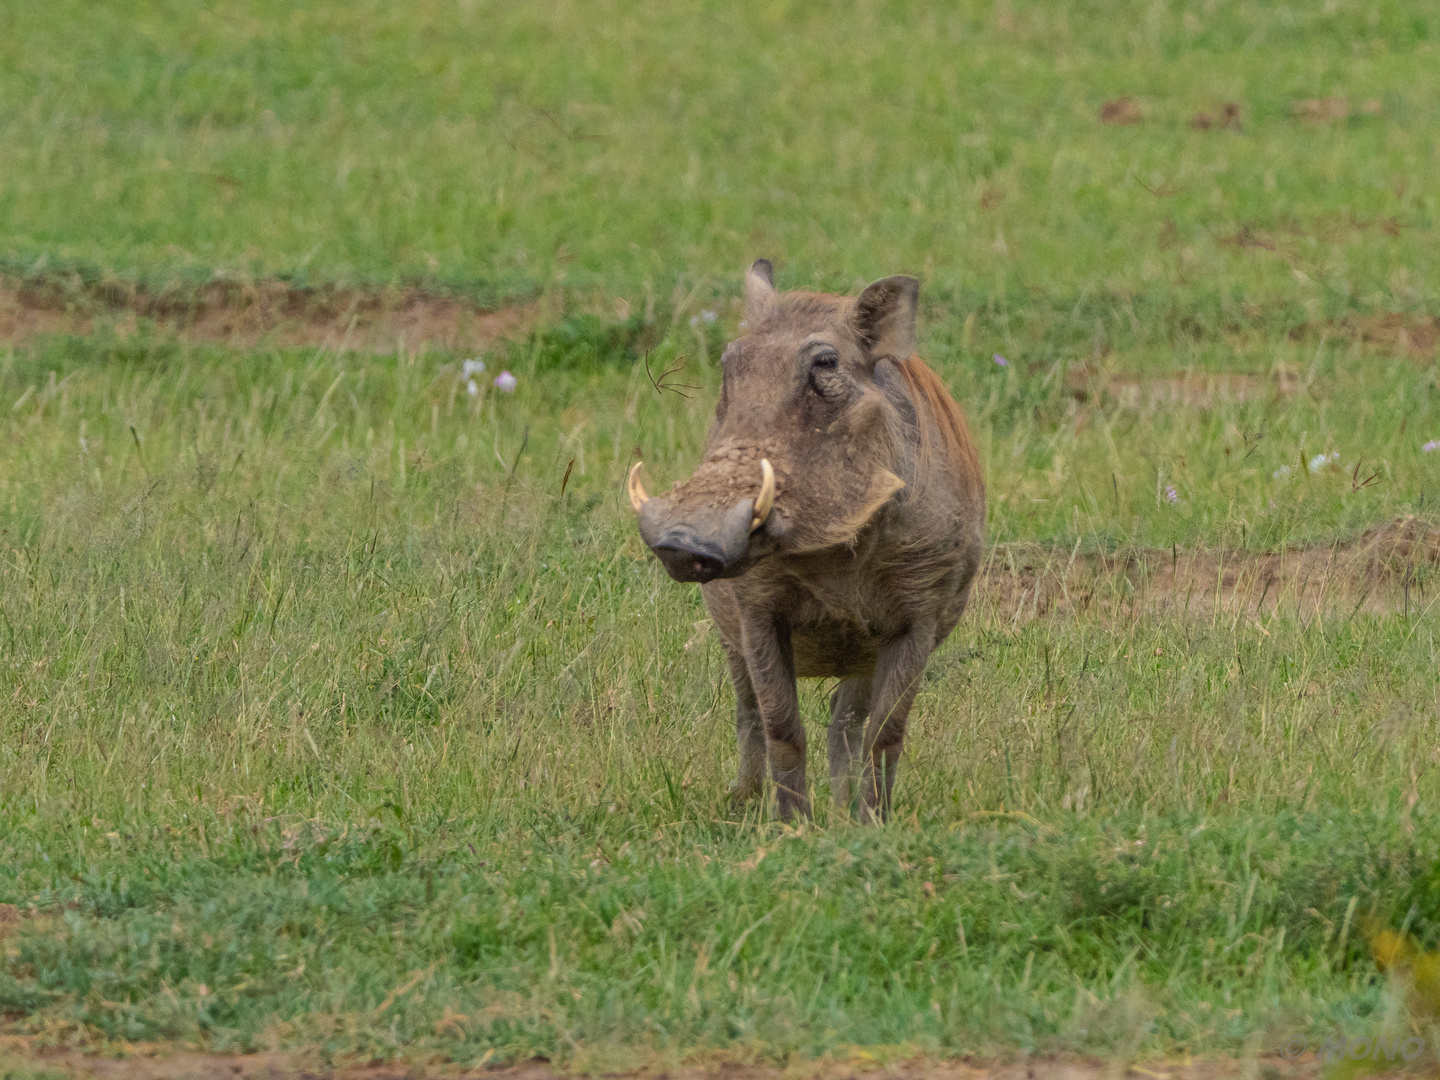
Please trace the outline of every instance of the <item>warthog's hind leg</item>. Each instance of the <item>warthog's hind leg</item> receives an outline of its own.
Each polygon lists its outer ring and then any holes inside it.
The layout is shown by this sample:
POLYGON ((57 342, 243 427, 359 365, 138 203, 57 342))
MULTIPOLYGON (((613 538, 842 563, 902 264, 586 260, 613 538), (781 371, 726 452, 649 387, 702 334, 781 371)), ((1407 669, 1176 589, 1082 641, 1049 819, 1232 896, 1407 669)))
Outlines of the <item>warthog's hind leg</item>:
POLYGON ((833 808, 836 814, 848 817, 852 811, 852 794, 863 746, 864 732, 869 706, 871 683, 870 678, 850 678, 842 681, 831 695, 831 721, 828 733, 828 754, 833 808))

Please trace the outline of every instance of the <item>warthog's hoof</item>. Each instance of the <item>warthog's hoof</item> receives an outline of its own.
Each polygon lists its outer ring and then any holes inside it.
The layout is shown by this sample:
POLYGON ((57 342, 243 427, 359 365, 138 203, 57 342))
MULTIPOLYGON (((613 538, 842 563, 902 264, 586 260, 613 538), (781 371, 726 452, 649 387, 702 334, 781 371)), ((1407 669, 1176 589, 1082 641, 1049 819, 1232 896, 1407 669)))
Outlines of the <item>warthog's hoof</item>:
POLYGON ((763 783, 758 783, 737 779, 730 784, 727 790, 729 801, 733 804, 743 804, 759 798, 763 792, 763 783))
POLYGON ((795 796, 785 797, 785 793, 781 793, 781 797, 777 798, 776 805, 776 818, 783 822, 790 822, 797 818, 807 821, 812 817, 810 804, 808 799, 802 796, 795 796))

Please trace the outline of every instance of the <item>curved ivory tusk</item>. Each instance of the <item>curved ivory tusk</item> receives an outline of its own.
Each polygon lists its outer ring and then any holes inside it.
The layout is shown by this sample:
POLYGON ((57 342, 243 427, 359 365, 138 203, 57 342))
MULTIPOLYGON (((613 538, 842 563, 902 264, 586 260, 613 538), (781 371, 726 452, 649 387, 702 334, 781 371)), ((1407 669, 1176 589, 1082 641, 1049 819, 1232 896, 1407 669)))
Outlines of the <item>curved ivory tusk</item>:
POLYGON ((759 495, 755 501, 753 511, 753 516, 750 528, 752 532, 760 527, 767 519, 773 506, 775 491, 775 480, 774 471, 768 459, 761 459, 762 483, 759 495))
POLYGON ((629 471, 627 482, 627 490, 633 509, 638 513, 650 497, 645 491, 639 475, 643 462, 637 462, 629 471))

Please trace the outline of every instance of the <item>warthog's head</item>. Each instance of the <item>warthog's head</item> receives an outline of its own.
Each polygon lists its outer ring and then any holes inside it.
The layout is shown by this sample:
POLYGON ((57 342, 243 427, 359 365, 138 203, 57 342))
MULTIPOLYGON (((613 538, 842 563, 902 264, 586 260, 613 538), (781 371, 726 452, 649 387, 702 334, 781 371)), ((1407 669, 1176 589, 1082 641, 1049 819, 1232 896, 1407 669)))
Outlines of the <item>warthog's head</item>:
POLYGON ((812 551, 848 542, 904 484, 894 473, 899 413, 877 383, 877 364, 884 360, 903 361, 913 354, 918 281, 896 276, 872 284, 857 298, 775 291, 770 262, 760 259, 747 272, 744 332, 723 352, 723 387, 701 465, 689 479, 664 496, 648 497, 643 487, 638 463, 630 470, 629 492, 643 538, 678 582, 702 582, 740 575, 766 555, 812 551))

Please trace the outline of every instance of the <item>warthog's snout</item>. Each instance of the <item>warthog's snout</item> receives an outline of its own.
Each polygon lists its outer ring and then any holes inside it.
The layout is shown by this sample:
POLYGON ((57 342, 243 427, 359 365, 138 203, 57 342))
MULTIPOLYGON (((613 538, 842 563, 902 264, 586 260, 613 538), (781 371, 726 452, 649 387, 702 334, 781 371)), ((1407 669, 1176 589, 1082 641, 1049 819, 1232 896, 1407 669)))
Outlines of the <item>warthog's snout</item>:
POLYGON ((773 504, 775 487, 774 472, 767 459, 762 461, 760 491, 754 499, 742 499, 727 510, 706 506, 678 508, 671 498, 647 496, 640 480, 641 465, 637 463, 630 472, 628 483, 629 497, 637 513, 642 537, 675 581, 703 583, 742 572, 747 564, 751 534, 765 523, 773 504))
POLYGON ((720 577, 727 567, 738 561, 719 545, 703 538, 687 525, 668 529, 651 548, 673 579, 682 582, 705 583, 720 577))

